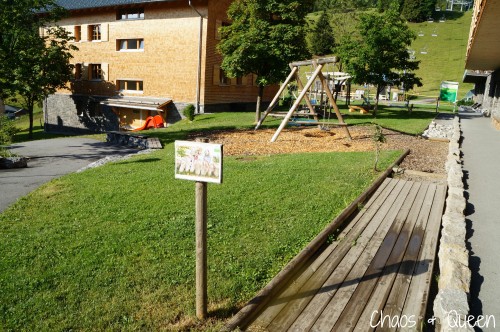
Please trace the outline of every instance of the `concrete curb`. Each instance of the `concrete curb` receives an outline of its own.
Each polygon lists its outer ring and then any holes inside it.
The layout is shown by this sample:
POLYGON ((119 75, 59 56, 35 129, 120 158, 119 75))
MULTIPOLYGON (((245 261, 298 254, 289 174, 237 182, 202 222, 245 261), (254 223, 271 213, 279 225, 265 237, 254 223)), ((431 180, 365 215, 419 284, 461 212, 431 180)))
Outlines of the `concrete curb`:
POLYGON ((440 273, 438 285, 438 293, 433 305, 434 315, 436 319, 436 331, 474 331, 473 327, 466 324, 469 312, 468 298, 470 291, 471 272, 469 268, 469 252, 466 246, 466 225, 464 212, 466 205, 464 194, 462 163, 460 145, 461 132, 459 116, 455 116, 453 120, 453 135, 450 140, 446 168, 448 176, 448 194, 445 212, 442 218, 442 229, 438 255, 440 273))

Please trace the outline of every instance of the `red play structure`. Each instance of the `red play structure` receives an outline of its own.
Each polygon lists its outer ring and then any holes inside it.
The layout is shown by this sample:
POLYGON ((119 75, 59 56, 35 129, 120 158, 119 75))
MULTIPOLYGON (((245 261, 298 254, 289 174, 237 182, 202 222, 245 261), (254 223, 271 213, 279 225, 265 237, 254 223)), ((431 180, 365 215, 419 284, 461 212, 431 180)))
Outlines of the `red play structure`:
POLYGON ((164 127, 164 123, 163 118, 159 115, 155 115, 154 117, 152 116, 148 116, 145 121, 143 126, 134 129, 131 131, 137 131, 146 130, 152 128, 160 128, 164 127))

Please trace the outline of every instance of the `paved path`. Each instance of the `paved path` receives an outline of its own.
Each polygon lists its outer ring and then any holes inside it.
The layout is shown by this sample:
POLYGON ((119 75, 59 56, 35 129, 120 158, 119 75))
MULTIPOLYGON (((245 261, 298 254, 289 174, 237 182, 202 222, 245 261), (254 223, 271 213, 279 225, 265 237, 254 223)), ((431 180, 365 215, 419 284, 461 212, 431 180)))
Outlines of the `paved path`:
POLYGON ((75 171, 95 161, 107 156, 118 155, 124 155, 137 152, 139 150, 113 146, 96 140, 84 138, 57 138, 59 139, 42 140, 15 144, 11 146, 11 151, 19 155, 30 157, 27 168, 7 170, 0 170, 0 213, 4 210, 18 199, 32 191, 44 183, 61 176, 75 171))
MULTIPOLYGON (((469 200, 466 212, 469 235, 470 255, 470 264, 472 272, 471 295, 471 314, 475 316, 481 315, 494 315, 496 322, 496 329, 500 330, 500 195, 500 131, 495 130, 490 119, 473 112, 460 112, 464 140, 462 145, 464 162, 464 175, 466 183, 466 196, 469 200)), ((494 331, 491 323, 490 328, 483 330, 494 331)))

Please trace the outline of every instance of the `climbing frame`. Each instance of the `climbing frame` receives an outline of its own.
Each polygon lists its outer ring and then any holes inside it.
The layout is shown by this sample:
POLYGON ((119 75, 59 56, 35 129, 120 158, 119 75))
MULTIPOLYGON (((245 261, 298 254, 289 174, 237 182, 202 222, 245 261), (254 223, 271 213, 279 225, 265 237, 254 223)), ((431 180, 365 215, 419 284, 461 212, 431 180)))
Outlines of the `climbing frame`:
POLYGON ((309 122, 319 124, 317 115, 311 102, 308 95, 308 92, 314 82, 319 79, 339 122, 336 126, 342 126, 344 129, 348 138, 352 139, 351 135, 335 101, 335 99, 322 72, 325 65, 339 62, 337 57, 333 57, 329 58, 323 58, 303 61, 290 63, 291 72, 283 84, 267 109, 257 124, 255 129, 258 129, 262 124, 265 119, 272 111, 277 104, 281 95, 293 80, 297 81, 297 83, 301 91, 294 103, 284 117, 279 127, 270 141, 275 142, 292 117, 297 111, 302 101, 304 100, 316 122, 309 122), (313 65, 314 71, 304 86, 303 82, 302 82, 298 74, 300 67, 305 66, 310 66, 313 65))

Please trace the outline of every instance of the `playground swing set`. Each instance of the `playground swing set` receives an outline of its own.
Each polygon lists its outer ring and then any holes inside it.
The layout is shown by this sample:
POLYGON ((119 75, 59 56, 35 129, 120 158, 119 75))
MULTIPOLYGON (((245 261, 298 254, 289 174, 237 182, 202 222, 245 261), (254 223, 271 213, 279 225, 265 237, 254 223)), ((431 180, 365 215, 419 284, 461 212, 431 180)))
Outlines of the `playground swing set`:
POLYGON ((351 77, 343 73, 332 73, 341 74, 336 76, 328 73, 326 78, 322 71, 328 65, 332 66, 339 62, 337 57, 332 57, 328 58, 322 58, 297 62, 293 62, 289 64, 291 71, 257 124, 255 129, 258 130, 267 116, 283 117, 283 120, 272 138, 270 142, 275 142, 284 128, 288 125, 316 125, 323 130, 328 130, 333 126, 343 127, 347 137, 351 140, 352 138, 346 123, 345 123, 334 98, 332 90, 335 90, 335 84, 328 84, 337 81, 341 86, 351 77), (281 96, 284 92, 295 81, 300 91, 296 97, 288 112, 272 112, 278 103, 281 96), (313 71, 307 75, 307 81, 304 85, 299 74, 300 68, 308 66, 312 67, 313 71), (318 105, 323 111, 323 121, 320 122, 318 114, 314 105, 318 105), (332 108, 338 120, 338 124, 329 122, 332 108), (317 99, 318 93, 320 97, 319 105, 317 99), (327 98, 324 100, 325 93, 327 98))

